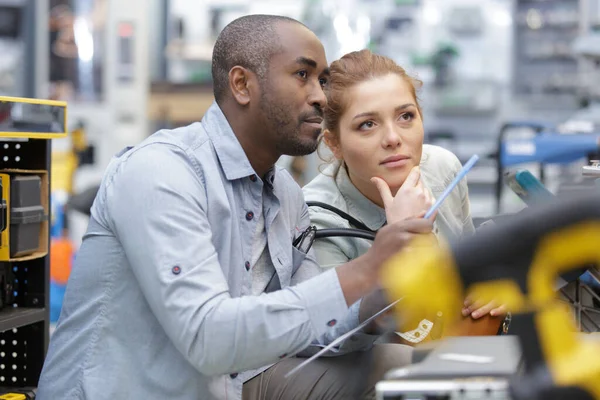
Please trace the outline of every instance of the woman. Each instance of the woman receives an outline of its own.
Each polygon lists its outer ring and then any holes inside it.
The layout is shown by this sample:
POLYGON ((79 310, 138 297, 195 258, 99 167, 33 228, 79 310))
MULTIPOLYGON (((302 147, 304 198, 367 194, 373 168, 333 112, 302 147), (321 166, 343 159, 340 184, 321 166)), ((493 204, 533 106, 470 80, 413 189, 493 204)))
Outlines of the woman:
MULTIPOLYGON (((423 144, 424 134, 421 109, 416 94, 418 83, 391 59, 363 50, 345 55, 330 66, 331 75, 326 88, 328 104, 324 112, 324 126, 323 139, 336 158, 320 175, 303 188, 307 203, 316 202, 325 204, 310 207, 311 222, 319 228, 367 228, 376 232, 387 222, 391 223, 414 217, 422 217, 431 205, 434 198, 440 195, 454 178, 462 166, 454 154, 440 147, 423 144), (351 223, 330 208, 331 206, 358 220, 351 223)), ((434 233, 439 239, 452 240, 474 232, 469 203, 467 184, 464 178, 437 211, 434 222, 434 233)), ((368 240, 342 237, 333 237, 316 241, 314 246, 320 266, 330 268, 344 263, 365 253, 372 243, 368 240)), ((463 314, 478 318, 486 314, 499 315, 504 312, 492 303, 483 305, 466 300, 463 314)))

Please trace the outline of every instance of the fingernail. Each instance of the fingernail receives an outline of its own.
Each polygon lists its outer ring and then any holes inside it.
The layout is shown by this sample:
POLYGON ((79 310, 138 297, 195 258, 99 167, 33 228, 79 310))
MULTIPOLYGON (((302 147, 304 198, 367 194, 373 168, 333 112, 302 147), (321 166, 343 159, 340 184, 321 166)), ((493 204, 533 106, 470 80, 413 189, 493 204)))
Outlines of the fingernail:
POLYGON ((481 315, 480 314, 479 312, 475 312, 472 314, 473 318, 477 318, 481 315))
POLYGON ((462 313, 463 316, 467 316, 469 314, 468 309, 464 309, 463 308, 462 313))
POLYGON ((491 317, 492 316, 496 316, 497 314, 497 312, 493 310, 493 311, 490 312, 491 317))

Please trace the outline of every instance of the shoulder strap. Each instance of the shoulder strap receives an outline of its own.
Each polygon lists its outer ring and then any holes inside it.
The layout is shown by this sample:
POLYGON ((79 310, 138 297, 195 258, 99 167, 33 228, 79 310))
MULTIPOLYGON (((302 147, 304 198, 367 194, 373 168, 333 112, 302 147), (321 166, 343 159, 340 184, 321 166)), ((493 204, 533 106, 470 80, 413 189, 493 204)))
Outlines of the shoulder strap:
POLYGON ((314 206, 322 208, 333 212, 339 216, 346 220, 357 228, 363 230, 370 232, 376 232, 368 227, 363 223, 355 218, 337 208, 325 203, 314 201, 310 201, 306 203, 308 207, 314 206))

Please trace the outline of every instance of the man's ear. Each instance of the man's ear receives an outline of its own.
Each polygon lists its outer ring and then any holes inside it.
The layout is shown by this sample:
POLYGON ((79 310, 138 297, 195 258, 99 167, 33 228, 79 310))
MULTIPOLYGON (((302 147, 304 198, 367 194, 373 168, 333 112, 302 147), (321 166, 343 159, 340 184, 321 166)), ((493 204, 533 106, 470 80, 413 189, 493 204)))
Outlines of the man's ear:
POLYGON ((330 149, 336 159, 340 160, 343 158, 340 144, 338 139, 334 133, 327 129, 323 130, 323 138, 326 144, 330 149))
POLYGON ((250 90, 251 82, 251 72, 245 68, 240 66, 234 66, 229 72, 229 86, 233 97, 237 103, 243 106, 247 105, 250 101, 251 97, 250 90))

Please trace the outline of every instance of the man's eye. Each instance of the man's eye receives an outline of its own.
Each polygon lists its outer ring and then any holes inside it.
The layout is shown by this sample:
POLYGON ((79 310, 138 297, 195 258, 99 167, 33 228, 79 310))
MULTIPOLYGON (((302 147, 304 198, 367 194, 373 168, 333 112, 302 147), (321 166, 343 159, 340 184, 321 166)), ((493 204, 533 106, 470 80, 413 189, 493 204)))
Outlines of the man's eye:
POLYGON ((301 77, 302 79, 306 79, 308 75, 307 71, 303 70, 298 72, 297 71, 297 75, 301 77))

